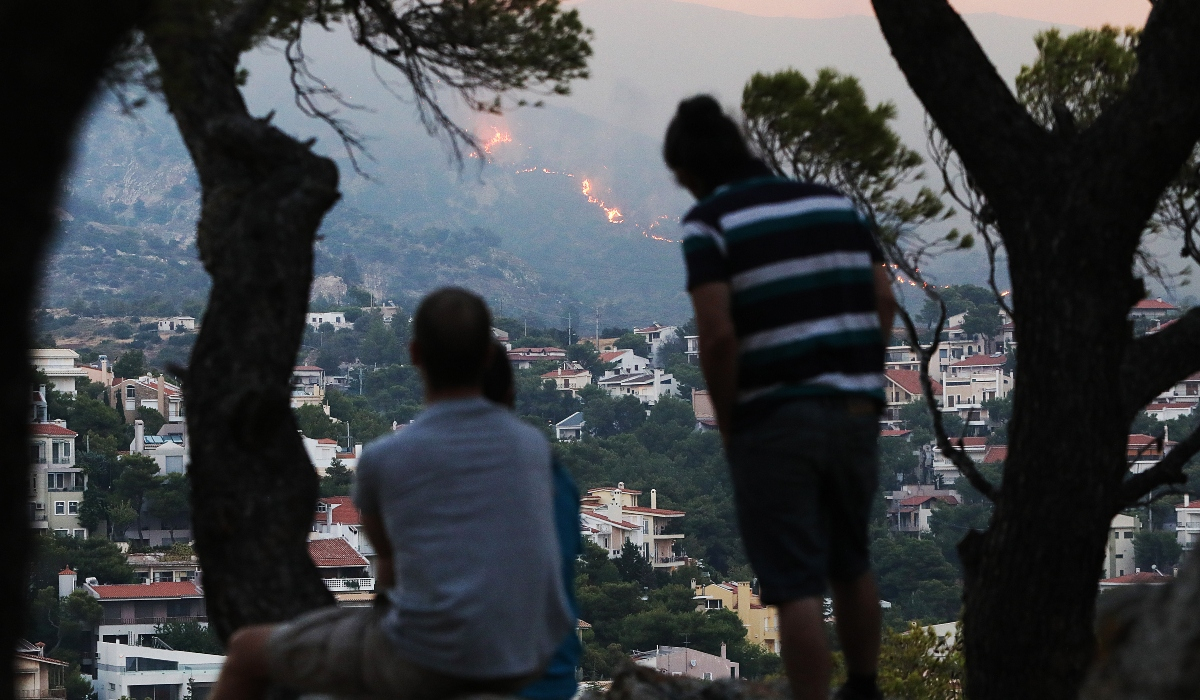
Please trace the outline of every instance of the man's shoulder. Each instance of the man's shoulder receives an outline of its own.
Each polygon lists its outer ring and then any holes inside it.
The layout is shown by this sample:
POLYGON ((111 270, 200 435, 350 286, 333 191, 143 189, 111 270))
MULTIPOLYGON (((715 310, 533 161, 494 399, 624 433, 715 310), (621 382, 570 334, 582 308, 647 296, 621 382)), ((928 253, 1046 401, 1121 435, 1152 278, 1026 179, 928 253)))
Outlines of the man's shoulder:
POLYGON ((832 187, 812 182, 803 182, 776 176, 754 178, 730 184, 694 206, 683 218, 683 223, 700 222, 719 229, 721 219, 727 215, 744 209, 790 201, 810 199, 837 200, 840 206, 853 206, 843 193, 832 187))

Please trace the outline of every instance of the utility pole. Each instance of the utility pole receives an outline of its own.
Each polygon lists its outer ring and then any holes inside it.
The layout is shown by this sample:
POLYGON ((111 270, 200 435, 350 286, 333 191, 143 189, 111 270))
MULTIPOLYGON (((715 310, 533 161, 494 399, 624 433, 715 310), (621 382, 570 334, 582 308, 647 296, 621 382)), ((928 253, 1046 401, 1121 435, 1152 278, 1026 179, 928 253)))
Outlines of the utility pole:
POLYGON ((598 353, 600 351, 599 334, 599 319, 600 307, 598 304, 596 308, 595 329, 595 335, 596 341, 595 348, 598 353))
POLYGON ((571 313, 572 312, 568 311, 568 323, 567 344, 568 348, 571 343, 571 336, 572 332, 571 321, 571 313))
POLYGON ((359 370, 360 379, 359 386, 359 395, 362 396, 363 394, 363 367, 364 366, 360 365, 359 370))

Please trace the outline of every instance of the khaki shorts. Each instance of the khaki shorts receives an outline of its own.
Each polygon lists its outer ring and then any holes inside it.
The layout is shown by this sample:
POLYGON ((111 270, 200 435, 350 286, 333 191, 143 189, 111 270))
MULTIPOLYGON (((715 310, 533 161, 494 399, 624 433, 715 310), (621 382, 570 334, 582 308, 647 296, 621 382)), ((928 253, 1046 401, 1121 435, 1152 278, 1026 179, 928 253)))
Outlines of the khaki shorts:
POLYGON ((270 677, 273 682, 306 693, 316 693, 347 697, 388 697, 394 700, 432 700, 466 694, 510 694, 525 684, 532 678, 494 679, 458 678, 423 668, 400 657, 380 624, 386 608, 348 608, 328 607, 309 612, 277 627, 270 637, 267 648, 270 677))

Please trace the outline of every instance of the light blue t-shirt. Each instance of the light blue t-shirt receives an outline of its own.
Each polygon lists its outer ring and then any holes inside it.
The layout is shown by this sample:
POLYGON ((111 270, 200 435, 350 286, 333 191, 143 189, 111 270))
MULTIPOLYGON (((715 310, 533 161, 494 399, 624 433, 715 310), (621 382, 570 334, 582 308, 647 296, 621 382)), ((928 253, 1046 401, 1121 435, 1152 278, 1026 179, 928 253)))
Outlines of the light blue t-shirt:
POLYGON ((358 463, 354 501, 363 514, 381 514, 393 549, 396 587, 388 592, 391 607, 383 623, 402 657, 420 666, 454 676, 476 678, 505 678, 530 674, 543 667, 572 625, 563 589, 559 549, 554 525, 550 448, 545 438, 510 412, 481 397, 435 402, 402 430, 368 445, 358 463))

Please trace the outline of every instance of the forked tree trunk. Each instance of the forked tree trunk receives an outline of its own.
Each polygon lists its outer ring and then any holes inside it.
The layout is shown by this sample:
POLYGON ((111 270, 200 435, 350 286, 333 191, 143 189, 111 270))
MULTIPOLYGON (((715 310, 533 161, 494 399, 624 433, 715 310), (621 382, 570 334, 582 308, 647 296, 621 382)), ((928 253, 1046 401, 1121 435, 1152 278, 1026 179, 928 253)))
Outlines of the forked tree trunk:
POLYGON ((968 695, 974 700, 1059 700, 1076 696, 1094 652, 1093 613, 1109 524, 1114 514, 1153 487, 1180 477, 1164 465, 1130 483, 1126 463, 1127 431, 1135 415, 1160 392, 1200 367, 1200 311, 1193 311, 1154 336, 1134 339, 1126 314, 1146 292, 1132 271, 1135 252, 1162 190, 1177 173, 1200 136, 1200 95, 1193 86, 1200 69, 1200 6, 1189 0, 1157 0, 1139 47, 1139 70, 1125 95, 1083 132, 1063 123, 1052 133, 1039 127, 1016 101, 948 0, 872 0, 883 31, 906 78, 986 196, 1009 257, 1019 363, 1003 482, 988 531, 969 535, 959 547, 966 572, 964 626, 968 695))
POLYGON ((61 4, 8 0, 0 4, 0 63, 5 69, 8 126, 0 145, 0 209, 4 214, 4 274, 0 276, 0 297, 19 314, 6 329, 0 348, 0 364, 11 372, 0 393, 0 497, 3 526, 0 547, 0 646, 6 656, 0 666, 0 700, 14 697, 14 668, 8 657, 23 629, 31 552, 29 499, 30 487, 28 428, 32 374, 27 353, 32 341, 31 319, 37 288, 44 277, 43 260, 57 221, 53 211, 70 158, 73 138, 113 52, 130 32, 142 3, 100 1, 76 4, 65 10, 61 4))
POLYGON ((209 26, 200 1, 161 0, 147 26, 147 36, 160 69, 167 102, 197 168, 203 197, 197 238, 200 258, 214 281, 201 329, 183 380, 191 449, 192 511, 197 552, 203 567, 209 620, 222 640, 247 623, 279 621, 332 601, 305 549, 319 487, 317 476, 303 448, 289 403, 292 369, 302 336, 312 274, 313 245, 323 216, 338 198, 338 172, 333 162, 248 112, 234 78, 238 57, 261 26, 263 2, 248 2, 218 27, 209 26))

